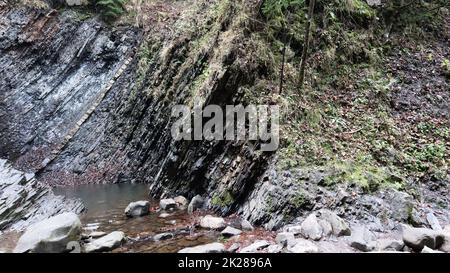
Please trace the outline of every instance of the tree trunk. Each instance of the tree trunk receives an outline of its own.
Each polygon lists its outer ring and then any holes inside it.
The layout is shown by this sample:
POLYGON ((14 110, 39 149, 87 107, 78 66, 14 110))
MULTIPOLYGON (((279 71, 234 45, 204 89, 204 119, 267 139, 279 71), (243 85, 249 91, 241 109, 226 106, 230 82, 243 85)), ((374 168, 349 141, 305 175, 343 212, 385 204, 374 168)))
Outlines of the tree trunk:
POLYGON ((309 44, 311 28, 314 12, 315 0, 310 0, 309 4, 308 17, 307 23, 305 29, 305 39, 302 56, 300 71, 299 88, 302 89, 303 87, 304 79, 305 75, 305 71, 307 56, 309 48, 309 44))

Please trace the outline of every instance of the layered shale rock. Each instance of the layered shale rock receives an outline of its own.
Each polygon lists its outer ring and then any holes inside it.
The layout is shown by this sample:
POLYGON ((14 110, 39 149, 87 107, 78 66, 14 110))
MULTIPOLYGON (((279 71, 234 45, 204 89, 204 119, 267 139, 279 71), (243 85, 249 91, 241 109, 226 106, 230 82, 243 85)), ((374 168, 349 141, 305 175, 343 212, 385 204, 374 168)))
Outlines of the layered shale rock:
MULTIPOLYGON (((0 56, 0 71, 2 75, 0 82, 0 114, 2 118, 0 138, 0 155, 14 161, 17 166, 30 171, 38 171, 43 169, 57 157, 111 89, 112 84, 122 73, 135 43, 136 33, 129 29, 119 30, 113 33, 106 30, 98 20, 92 19, 80 21, 74 12, 66 12, 59 14, 54 10, 40 10, 29 8, 1 9, 0 56)), ((88 141, 89 145, 95 145, 96 141, 88 141)), ((76 160, 71 165, 76 166, 76 160)), ((92 133, 97 135, 98 130, 92 133)))
POLYGON ((248 42, 240 27, 244 6, 227 1, 208 1, 208 5, 201 3, 170 2, 166 5, 174 5, 173 9, 183 10, 178 5, 192 5, 188 12, 176 12, 155 24, 142 39, 141 31, 130 27, 108 27, 97 18, 79 20, 79 15, 72 11, 49 12, 35 9, 2 9, 1 14, 3 30, 0 34, 0 72, 5 76, 0 79, 0 114, 5 123, 1 124, 0 147, 1 155, 10 159, 17 168, 37 172, 39 179, 50 185, 67 184, 128 182, 148 183, 152 194, 158 197, 165 193, 179 193, 191 198, 199 194, 213 201, 208 205, 224 213, 236 210, 238 204, 245 200, 265 168, 269 154, 259 152, 259 143, 223 141, 173 141, 170 128, 175 119, 171 117, 172 105, 238 104, 242 98, 244 89, 251 86, 258 74, 258 64, 243 50, 248 42))
MULTIPOLYGON (((253 103, 272 104, 272 99, 259 100, 261 96, 272 97, 278 92, 268 74, 278 73, 270 70, 260 50, 268 42, 258 40, 257 32, 261 31, 258 1, 189 0, 185 1, 166 1, 158 6, 145 6, 145 15, 136 24, 143 27, 136 28, 126 20, 109 26, 96 17, 78 10, 59 10, 4 6, 0 7, 0 144, 0 157, 8 158, 17 169, 36 173, 39 180, 48 185, 128 182, 148 184, 152 195, 159 197, 183 195, 189 199, 195 198, 188 207, 189 212, 205 207, 211 208, 224 215, 237 212, 252 223, 272 229, 321 209, 330 209, 346 219, 361 219, 372 224, 372 229, 394 228, 397 222, 405 222, 416 218, 416 205, 411 195, 392 190, 380 191, 372 195, 343 183, 335 188, 327 188, 326 177, 335 175, 329 170, 318 167, 279 170, 276 155, 260 151, 259 141, 174 141, 170 130, 176 119, 171 114, 173 106, 180 105, 204 107, 213 104, 222 106, 253 103)), ((440 188, 444 193, 446 181, 440 188)))
POLYGON ((0 230, 8 228, 16 230, 22 230, 31 224, 41 221, 55 215, 65 212, 72 212, 79 213, 83 211, 84 207, 80 200, 67 198, 62 196, 57 196, 53 194, 51 188, 37 181, 32 174, 27 174, 14 169, 4 160, 0 160, 0 230))

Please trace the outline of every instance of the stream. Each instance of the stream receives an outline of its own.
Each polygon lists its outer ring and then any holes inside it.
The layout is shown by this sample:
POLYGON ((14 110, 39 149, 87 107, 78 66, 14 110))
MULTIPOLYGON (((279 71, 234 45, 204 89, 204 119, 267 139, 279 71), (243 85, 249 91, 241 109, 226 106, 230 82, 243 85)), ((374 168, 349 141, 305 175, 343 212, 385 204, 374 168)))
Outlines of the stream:
POLYGON ((102 231, 108 233, 114 231, 123 231, 129 239, 123 246, 112 252, 147 252, 170 253, 176 252, 183 248, 211 242, 216 240, 218 235, 216 232, 202 231, 202 233, 196 233, 190 228, 193 218, 187 214, 186 210, 179 210, 169 213, 171 215, 165 218, 158 217, 163 213, 156 210, 160 201, 149 198, 147 185, 141 184, 103 184, 101 185, 83 185, 72 187, 61 187, 53 189, 55 193, 69 197, 80 198, 86 206, 87 210, 80 218, 83 225, 83 229, 84 233, 88 234, 93 231, 102 231), (148 200, 151 204, 151 212, 148 216, 133 218, 129 218, 125 216, 124 211, 128 204, 139 200, 148 200), (175 235, 173 239, 165 240, 156 242, 152 239, 155 234, 169 232, 175 235))
MULTIPOLYGON (((112 252, 143 252, 172 253, 184 248, 209 243, 217 240, 219 233, 214 231, 198 230, 192 229, 194 217, 187 214, 187 210, 177 210, 169 213, 169 217, 161 218, 162 211, 158 211, 159 200, 149 198, 147 185, 141 184, 103 184, 101 185, 85 185, 54 188, 55 194, 81 199, 87 210, 79 216, 83 226, 83 234, 88 234, 95 231, 107 232, 120 231, 124 232, 128 238, 127 242, 112 252), (143 217, 129 218, 125 216, 124 211, 129 203, 140 200, 148 200, 151 204, 151 211, 149 215, 143 217), (167 232, 174 234, 172 239, 157 241, 152 240, 154 235, 167 232)), ((21 233, 10 232, 0 236, 0 243, 6 252, 11 252, 21 233)))

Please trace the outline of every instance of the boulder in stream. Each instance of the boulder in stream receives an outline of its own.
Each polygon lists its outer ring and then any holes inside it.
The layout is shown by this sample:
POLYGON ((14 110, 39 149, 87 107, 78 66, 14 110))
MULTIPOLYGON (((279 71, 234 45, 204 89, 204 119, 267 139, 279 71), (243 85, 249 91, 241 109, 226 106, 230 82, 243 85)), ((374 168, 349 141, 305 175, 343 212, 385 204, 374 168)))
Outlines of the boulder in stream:
POLYGON ((67 244, 72 241, 77 241, 80 239, 81 229, 81 223, 77 215, 73 213, 63 213, 32 225, 28 227, 25 233, 20 238, 14 251, 17 253, 29 252, 40 253, 59 253, 67 251, 67 244))
POLYGON ((229 226, 225 228, 221 233, 224 237, 231 237, 239 235, 243 232, 242 231, 233 227, 229 226))
POLYGON ((223 218, 219 217, 215 217, 210 215, 207 215, 200 219, 200 225, 202 228, 209 229, 213 229, 217 230, 225 228, 226 224, 223 218))
POLYGON ((241 229, 247 231, 253 231, 254 229, 253 225, 247 220, 245 219, 241 219, 240 226, 241 224, 241 229))
POLYGON ((188 206, 188 213, 191 214, 195 211, 204 207, 205 202, 204 198, 199 195, 195 195, 197 196, 193 197, 191 201, 188 206))
POLYGON ((178 253, 221 253, 225 252, 225 247, 223 244, 219 243, 210 243, 212 244, 207 244, 194 247, 190 247, 179 250, 178 253))
POLYGON ((177 208, 177 204, 174 199, 161 199, 160 202, 160 208, 163 210, 172 210, 177 208))
POLYGON ((150 204, 150 202, 146 201, 136 201, 138 202, 133 202, 129 204, 125 210, 125 215, 128 217, 139 217, 144 216, 149 214, 150 204))
POLYGON ((154 241, 161 241, 170 239, 174 238, 174 234, 172 233, 160 233, 162 234, 158 234, 153 237, 154 241))
POLYGON ((183 196, 178 196, 174 198, 174 200, 176 203, 178 207, 178 208, 183 210, 187 208, 189 201, 183 196))
POLYGON ((104 252, 112 250, 120 246, 122 242, 126 240, 124 232, 119 231, 115 231, 113 232, 112 232, 107 235, 95 240, 85 245, 85 252, 89 253, 96 252, 104 252))

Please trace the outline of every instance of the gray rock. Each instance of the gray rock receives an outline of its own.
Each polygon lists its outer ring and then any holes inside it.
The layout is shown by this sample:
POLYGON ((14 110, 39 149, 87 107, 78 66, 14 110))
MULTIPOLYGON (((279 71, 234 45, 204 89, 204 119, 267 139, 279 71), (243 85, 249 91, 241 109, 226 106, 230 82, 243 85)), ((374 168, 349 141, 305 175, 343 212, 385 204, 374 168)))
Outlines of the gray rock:
POLYGON ((200 221, 200 226, 203 228, 208 229, 212 229, 219 230, 225 228, 226 224, 223 218, 219 217, 214 217, 210 215, 205 215, 207 216, 202 217, 200 221))
POLYGON ((408 194, 404 192, 399 191, 392 189, 385 192, 384 198, 385 202, 389 205, 389 209, 390 213, 389 217, 395 220, 402 222, 410 221, 412 217, 416 218, 415 216, 417 211, 415 211, 413 198, 408 194))
POLYGON ((373 251, 369 253, 375 253, 390 254, 404 254, 406 253, 402 251, 388 250, 375 250, 377 251, 373 251))
POLYGON ((161 241, 170 239, 174 238, 174 234, 170 233, 160 233, 162 234, 158 234, 153 237, 154 241, 161 241))
POLYGON ((426 222, 423 218, 419 211, 415 208, 412 208, 410 211, 408 221, 413 227, 422 227, 426 226, 427 223, 426 222))
POLYGON ((88 0, 65 0, 65 3, 69 6, 79 6, 86 5, 88 4, 88 0))
POLYGON ((445 253, 442 251, 434 250, 426 246, 422 249, 421 253, 445 253))
POLYGON ((240 222, 242 230, 249 231, 253 231, 254 229, 254 228, 251 223, 247 220, 245 219, 241 219, 241 224, 240 222))
POLYGON ((295 243, 290 246, 288 245, 287 247, 287 251, 291 253, 317 253, 319 252, 319 248, 312 242, 308 240, 300 238, 295 240, 295 243))
POLYGON ((450 253, 450 240, 447 236, 443 244, 439 249, 444 252, 446 253, 450 253))
POLYGON ((307 239, 316 240, 321 240, 323 231, 321 226, 318 222, 318 220, 315 214, 313 213, 312 213, 303 221, 300 227, 301 227, 301 235, 307 239))
POLYGON ((444 242, 440 248, 441 251, 448 253, 450 253, 450 226, 446 226, 442 231, 442 233, 444 237, 444 242))
POLYGON ((167 213, 163 212, 165 213, 161 213, 158 217, 161 218, 166 218, 171 216, 171 214, 167 213))
POLYGON ((85 252, 89 253, 96 252, 104 252, 112 250, 120 246, 125 240, 125 235, 123 232, 119 231, 115 231, 113 232, 112 232, 107 235, 95 240, 85 245, 84 250, 85 248, 85 252))
POLYGON ((185 248, 177 252, 180 253, 221 253, 225 252, 225 247, 223 244, 219 243, 212 243, 210 244, 202 245, 194 247, 185 248))
POLYGON ((349 245, 354 248, 361 251, 365 252, 369 252, 374 250, 376 248, 375 235, 365 227, 361 226, 359 226, 354 229, 349 239, 349 245))
POLYGON ((233 243, 227 250, 227 252, 232 253, 233 253, 237 252, 240 247, 240 244, 238 243, 233 243))
POLYGON ((125 210, 125 215, 128 217, 139 217, 144 216, 149 214, 150 204, 150 202, 146 201, 136 201, 138 202, 133 202, 129 204, 125 210))
POLYGON ((292 225, 294 226, 289 226, 284 229, 285 231, 289 233, 293 233, 295 235, 300 235, 302 231, 301 226, 297 225, 292 225))
POLYGON ((70 199, 63 196, 55 195, 50 187, 37 181, 34 177, 34 175, 26 174, 13 168, 6 161, 0 159, 0 230, 10 228, 14 230, 22 231, 32 224, 45 220, 53 216, 66 212, 80 213, 85 209, 80 199, 70 199))
POLYGON ((248 246, 241 249, 240 253, 256 253, 268 247, 271 244, 267 241, 263 240, 258 240, 248 246))
POLYGON ((97 230, 100 226, 100 223, 87 223, 83 228, 83 230, 92 232, 97 230))
POLYGON ((439 231, 443 229, 442 228, 438 220, 435 215, 431 212, 428 212, 426 216, 427 221, 433 230, 439 231))
POLYGON ((25 233, 20 238, 14 251, 17 253, 29 252, 42 253, 59 253, 67 251, 67 244, 72 241, 77 241, 80 239, 81 231, 81 223, 77 215, 73 213, 64 213, 32 225, 28 227, 25 233))
POLYGON ((432 249, 437 249, 444 243, 445 239, 443 233, 433 230, 425 228, 415 228, 403 225, 403 240, 406 246, 410 247, 412 249, 417 252, 419 252, 426 246, 432 249))
POLYGON ((239 235, 243 232, 241 230, 228 226, 220 233, 225 237, 230 237, 239 235))
POLYGON ((332 228, 331 224, 327 221, 322 219, 318 219, 318 222, 322 229, 322 234, 324 237, 328 236, 332 234, 332 228))
POLYGON ((172 210, 177 208, 177 203, 173 200, 175 199, 161 199, 159 204, 161 209, 164 210, 172 210))
POLYGON ((282 246, 286 246, 292 244, 294 241, 295 243, 295 237, 294 233, 288 232, 282 232, 277 234, 276 239, 277 244, 281 244, 282 246))
POLYGON ((267 253, 280 253, 282 250, 283 248, 284 247, 278 244, 273 244, 275 245, 269 245, 271 246, 267 247, 267 253))
POLYGON ((367 4, 370 6, 380 6, 382 5, 382 1, 380 0, 366 0, 367 4))
POLYGON ((174 198, 174 200, 176 203, 179 209, 183 209, 183 210, 187 208, 188 204, 188 200, 183 196, 178 196, 174 198))
POLYGON ((197 196, 193 197, 191 201, 188 206, 188 213, 191 214, 195 211, 203 208, 205 203, 205 199, 199 195, 195 195, 197 196))
POLYGON ((345 240, 339 239, 337 240, 323 240, 315 242, 315 243, 319 249, 320 254, 321 253, 354 253, 355 249, 349 246, 348 244, 345 240))
POLYGON ((94 238, 94 239, 102 237, 108 234, 105 232, 97 231, 95 231, 93 232, 88 235, 90 238, 94 238))
POLYGON ((415 251, 413 250, 409 247, 405 245, 402 250, 402 252, 410 253, 415 251))
POLYGON ((403 249, 404 245, 403 241, 402 240, 390 239, 381 239, 377 241, 377 249, 380 251, 390 251, 388 250, 400 251, 403 249))
POLYGON ((332 233, 336 236, 349 236, 351 235, 351 231, 347 223, 333 212, 325 209, 320 211, 320 218, 330 223, 330 224, 332 228, 332 233))

